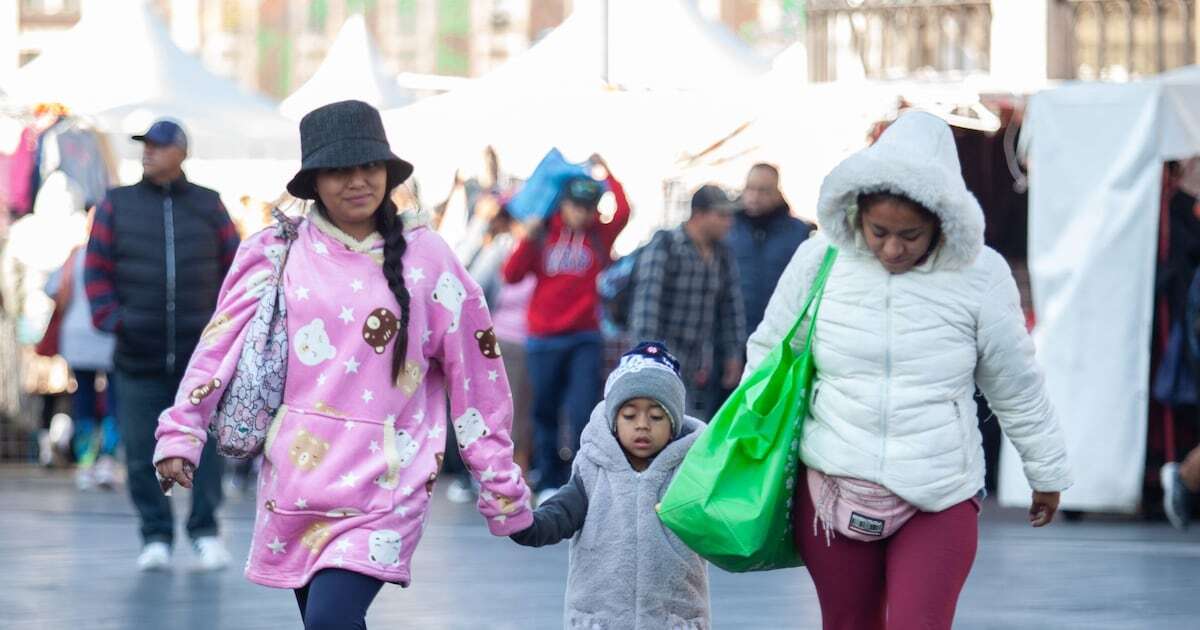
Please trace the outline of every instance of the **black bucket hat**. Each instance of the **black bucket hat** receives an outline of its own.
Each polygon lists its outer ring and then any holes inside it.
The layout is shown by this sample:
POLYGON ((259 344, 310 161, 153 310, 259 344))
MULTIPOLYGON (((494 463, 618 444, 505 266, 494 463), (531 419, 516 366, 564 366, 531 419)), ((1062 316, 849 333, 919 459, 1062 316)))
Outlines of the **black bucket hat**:
POLYGON ((373 162, 383 162, 387 169, 389 190, 406 180, 413 172, 413 165, 399 158, 391 151, 379 111, 363 101, 349 100, 325 105, 305 115, 300 122, 302 157, 301 168, 287 185, 287 191, 297 198, 312 200, 316 198, 315 176, 320 169, 350 167, 373 162))

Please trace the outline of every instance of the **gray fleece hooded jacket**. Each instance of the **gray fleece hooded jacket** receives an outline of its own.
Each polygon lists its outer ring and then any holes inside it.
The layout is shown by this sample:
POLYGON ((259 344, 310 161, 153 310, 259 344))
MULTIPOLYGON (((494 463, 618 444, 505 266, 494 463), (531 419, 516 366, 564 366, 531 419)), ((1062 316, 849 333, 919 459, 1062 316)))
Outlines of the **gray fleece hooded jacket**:
POLYGON ((536 510, 534 526, 511 537, 521 545, 541 547, 572 537, 563 628, 597 630, 709 630, 710 624, 707 564, 662 524, 655 510, 677 468, 705 425, 700 420, 685 416, 680 436, 668 444, 642 473, 631 467, 610 427, 603 401, 593 412, 582 438, 571 481, 536 510))

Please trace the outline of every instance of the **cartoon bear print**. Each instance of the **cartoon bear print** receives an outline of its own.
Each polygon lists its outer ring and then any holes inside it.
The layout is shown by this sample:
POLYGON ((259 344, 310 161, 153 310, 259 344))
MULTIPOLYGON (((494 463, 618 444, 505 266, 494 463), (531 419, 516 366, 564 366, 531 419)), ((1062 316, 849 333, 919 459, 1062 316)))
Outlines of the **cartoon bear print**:
POLYGON ((419 445, 409 433, 403 430, 398 430, 396 433, 396 451, 399 456, 399 467, 406 468, 411 465, 419 449, 419 445))
POLYGON ((508 515, 516 511, 518 508, 517 502, 507 497, 499 496, 497 499, 497 503, 500 509, 501 513, 508 515))
POLYGON ((201 344, 205 347, 211 347, 216 344, 218 338, 231 328, 231 319, 229 315, 223 313, 213 318, 201 334, 201 344))
POLYGON ((222 383, 221 379, 215 378, 210 381, 192 390, 189 397, 189 401, 193 406, 197 406, 206 398, 221 387, 222 383))
POLYGON ((475 336, 479 344, 480 351, 483 356, 490 359, 497 359, 501 358, 501 352, 498 340, 492 327, 485 330, 479 330, 475 332, 475 336))
POLYGON ((316 555, 326 546, 332 534, 332 530, 329 522, 316 522, 306 530, 301 539, 301 543, 304 547, 309 549, 311 554, 316 555))
POLYGON ((331 447, 330 443, 322 440, 301 428, 289 450, 289 455, 292 462, 300 471, 311 471, 318 467, 328 453, 331 447))
POLYGON ((488 430, 481 412, 474 408, 468 408, 464 414, 454 421, 454 429, 460 448, 467 449, 477 441, 489 434, 488 430))
POLYGON ((423 380, 423 372, 420 364, 413 361, 406 361, 404 368, 398 378, 397 383, 406 396, 412 397, 419 388, 423 380))
POLYGON ((435 472, 430 474, 425 485, 425 488, 429 497, 432 497, 435 485, 438 478, 438 473, 435 472))
POLYGON ((376 530, 369 535, 369 560, 377 565, 394 567, 399 566, 402 543, 401 536, 396 530, 376 530))
POLYGON ((319 401, 314 404, 314 410, 321 413, 331 416, 344 419, 349 417, 347 413, 336 408, 334 408, 321 401, 319 401))
POLYGON ((452 314, 452 321, 447 331, 452 333, 457 331, 460 323, 462 310, 467 294, 462 282, 450 272, 443 272, 439 277, 436 287, 432 295, 432 299, 447 309, 452 314))
POLYGON ((385 308, 377 308, 369 314, 363 325, 362 332, 364 341, 373 348, 376 354, 383 354, 389 344, 399 331, 399 322, 395 314, 385 308))
POLYGON ((301 363, 307 366, 316 366, 336 356, 336 349, 332 346, 323 321, 319 318, 314 320, 307 325, 297 330, 294 343, 296 354, 301 363))

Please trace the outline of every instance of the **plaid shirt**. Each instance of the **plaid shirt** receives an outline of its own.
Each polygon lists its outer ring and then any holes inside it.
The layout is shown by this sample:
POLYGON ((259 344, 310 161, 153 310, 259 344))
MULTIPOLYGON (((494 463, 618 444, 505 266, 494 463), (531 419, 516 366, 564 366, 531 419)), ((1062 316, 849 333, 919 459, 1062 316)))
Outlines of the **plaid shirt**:
POLYGON ((682 227, 657 233, 639 255, 634 273, 634 291, 631 308, 630 333, 638 340, 663 341, 680 360, 687 377, 702 369, 713 373, 714 350, 720 349, 725 357, 741 357, 746 340, 746 324, 736 263, 730 249, 720 241, 712 245, 712 255, 706 260, 682 227))

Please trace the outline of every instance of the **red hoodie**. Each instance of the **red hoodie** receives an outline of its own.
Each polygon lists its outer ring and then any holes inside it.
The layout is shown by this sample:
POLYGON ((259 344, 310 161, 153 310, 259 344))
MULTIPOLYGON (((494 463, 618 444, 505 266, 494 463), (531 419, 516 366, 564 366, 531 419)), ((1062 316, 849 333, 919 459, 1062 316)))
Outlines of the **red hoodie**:
POLYGON ((503 268, 504 281, 516 284, 532 272, 538 281, 528 310, 529 334, 535 336, 550 336, 599 330, 599 298, 597 292, 597 276, 611 261, 611 250, 617 237, 627 224, 630 216, 630 207, 621 184, 610 175, 606 182, 616 199, 617 209, 610 223, 596 221, 587 232, 577 232, 567 227, 560 214, 553 214, 542 236, 520 240, 503 268))

